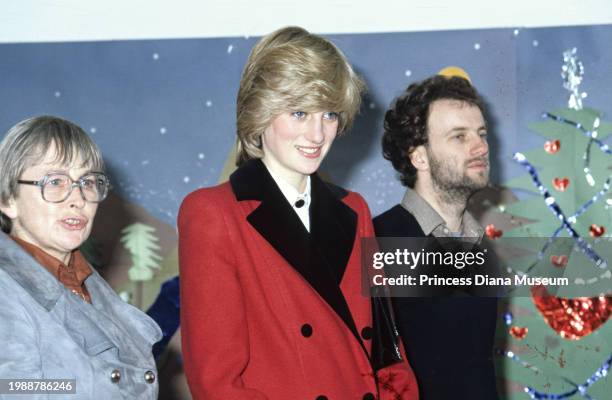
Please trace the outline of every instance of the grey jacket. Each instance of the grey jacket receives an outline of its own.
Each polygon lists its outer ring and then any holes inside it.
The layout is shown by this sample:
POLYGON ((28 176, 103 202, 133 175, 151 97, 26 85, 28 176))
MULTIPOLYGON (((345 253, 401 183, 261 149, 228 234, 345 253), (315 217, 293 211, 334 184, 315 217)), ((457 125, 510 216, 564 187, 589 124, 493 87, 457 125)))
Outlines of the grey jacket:
POLYGON ((0 395, 0 399, 96 399, 156 399, 158 392, 157 370, 152 355, 152 345, 161 338, 161 332, 156 323, 141 311, 122 301, 96 271, 86 279, 85 283, 92 299, 91 305, 72 293, 6 235, 0 232, 0 379, 50 378, 63 379, 76 379, 76 394, 52 395, 0 395))

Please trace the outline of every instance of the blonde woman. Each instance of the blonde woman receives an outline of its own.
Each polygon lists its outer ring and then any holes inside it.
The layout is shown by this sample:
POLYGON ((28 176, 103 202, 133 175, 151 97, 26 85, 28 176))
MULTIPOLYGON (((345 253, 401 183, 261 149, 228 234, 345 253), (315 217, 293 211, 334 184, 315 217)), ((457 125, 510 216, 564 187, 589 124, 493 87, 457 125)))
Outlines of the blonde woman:
POLYGON ((374 331, 371 299, 361 295, 360 238, 374 235, 368 207, 360 195, 323 182, 316 172, 337 137, 348 129, 359 107, 363 84, 339 50, 327 40, 299 28, 291 27, 279 30, 263 38, 253 49, 243 72, 237 102, 238 168, 227 183, 193 192, 183 202, 178 219, 181 297, 181 323, 185 369, 191 391, 195 399, 310 399, 314 400, 377 399, 416 399, 418 391, 410 367, 401 355, 381 363, 381 355, 373 352, 374 331))

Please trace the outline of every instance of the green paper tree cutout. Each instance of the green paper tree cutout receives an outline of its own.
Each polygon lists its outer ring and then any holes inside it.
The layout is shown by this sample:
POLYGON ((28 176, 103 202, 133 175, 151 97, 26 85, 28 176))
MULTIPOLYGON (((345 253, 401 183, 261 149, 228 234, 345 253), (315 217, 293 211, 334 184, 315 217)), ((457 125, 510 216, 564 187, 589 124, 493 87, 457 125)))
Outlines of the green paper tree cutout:
MULTIPOLYGON (((548 118, 542 121, 532 124, 530 128, 545 139, 540 147, 524 152, 525 157, 536 169, 541 182, 547 188, 567 219, 577 213, 586 203, 603 190, 606 180, 612 177, 612 156, 602 151, 597 144, 591 142, 584 132, 571 124, 548 118), (559 143, 558 151, 546 151, 546 143, 559 143), (569 183, 565 189, 554 183, 565 179, 569 183), (588 151, 588 164, 585 158, 588 151), (588 175, 584 170, 588 166, 588 175)), ((560 227, 561 222, 549 208, 533 183, 528 173, 506 183, 508 187, 530 192, 535 194, 524 200, 505 206, 505 212, 514 216, 533 221, 504 233, 504 237, 528 237, 548 238, 560 227)), ((612 261, 612 247, 608 239, 612 230, 612 221, 611 192, 607 192, 572 221, 571 225, 578 235, 585 239, 601 259, 612 261), (604 233, 597 240, 594 235, 596 229, 602 229, 604 233)), ((602 269, 598 267, 576 247, 567 230, 563 228, 557 237, 565 238, 563 245, 570 244, 569 249, 558 250, 558 254, 568 254, 570 259, 563 273, 571 282, 592 281, 589 290, 593 296, 610 291, 610 267, 602 269)), ((566 108, 552 111, 551 114, 579 124, 587 130, 592 130, 599 123, 596 136, 600 140, 604 140, 612 134, 612 124, 601 120, 603 114, 593 109, 586 109, 577 110, 566 108)), ((532 251, 538 251, 543 241, 534 241, 532 251)), ((548 263, 551 254, 547 254, 541 263, 548 263)), ((557 296, 564 296, 562 287, 557 296)))
MULTIPOLYGON (((565 339, 547 325, 531 297, 516 297, 508 300, 507 306, 513 317, 511 327, 500 323, 498 331, 498 341, 509 356, 500 358, 497 368, 507 382, 510 389, 506 399, 518 399, 528 398, 523 388, 530 387, 541 393, 554 394, 570 393, 583 384, 600 368, 611 355, 612 329, 609 320, 591 333, 573 340, 565 339), (528 328, 527 334, 522 338, 510 333, 510 327, 528 328)), ((541 182, 547 189, 567 218, 572 217, 590 200, 605 188, 605 183, 612 175, 612 156, 601 149, 583 130, 596 131, 596 140, 605 141, 612 133, 612 124, 603 120, 603 114, 595 109, 584 108, 576 101, 578 90, 574 84, 572 107, 557 109, 549 113, 568 122, 544 116, 542 120, 530 125, 530 129, 544 138, 540 147, 522 153, 536 170, 541 182), (564 189, 559 183, 565 179, 568 184, 564 189)), ((566 254, 570 257, 562 273, 573 285, 580 281, 589 283, 589 297, 601 295, 610 296, 612 287, 611 271, 612 261, 612 247, 610 240, 612 229, 612 194, 609 190, 585 211, 570 222, 573 229, 592 246, 597 255, 609 264, 604 268, 600 268, 578 248, 568 232, 563 228, 558 235, 564 240, 554 242, 539 264, 548 263, 550 268, 551 254, 566 254)), ((561 221, 549 208, 530 177, 527 173, 506 183, 507 187, 524 190, 533 194, 525 199, 505 206, 502 212, 531 221, 503 233, 505 238, 544 238, 544 240, 527 240, 517 241, 528 247, 533 261, 544 241, 560 227, 561 221)), ((603 377, 585 390, 590 397, 583 397, 579 392, 562 398, 608 398, 612 391, 610 378, 603 377)), ((514 269, 523 271, 534 263, 524 258, 514 260, 514 269)), ((565 297, 563 291, 562 287, 555 296, 565 297)), ((587 310, 595 315, 596 310, 587 310)))
POLYGON ((133 264, 128 271, 129 279, 134 282, 141 282, 151 280, 154 275, 154 270, 159 270, 162 258, 158 253, 160 247, 158 244, 159 240, 155 234, 155 228, 145 224, 139 223, 135 223, 128 226, 122 230, 122 234, 121 241, 123 245, 131 254, 133 264))
POLYGON ((133 296, 128 293, 123 293, 123 297, 130 299, 135 306, 141 308, 143 304, 143 288, 144 282, 151 280, 154 276, 154 271, 160 269, 160 262, 162 258, 158 253, 160 247, 158 244, 159 240, 155 234, 155 228, 145 224, 139 223, 135 223, 125 227, 122 231, 121 242, 125 248, 131 255, 132 261, 132 265, 128 271, 129 278, 134 284, 133 296))

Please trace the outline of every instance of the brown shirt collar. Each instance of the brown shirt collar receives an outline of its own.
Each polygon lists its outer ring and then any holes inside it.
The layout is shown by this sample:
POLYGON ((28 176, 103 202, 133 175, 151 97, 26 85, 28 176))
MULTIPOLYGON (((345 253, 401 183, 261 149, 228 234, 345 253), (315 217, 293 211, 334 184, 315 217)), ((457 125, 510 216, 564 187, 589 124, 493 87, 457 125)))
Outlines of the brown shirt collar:
POLYGON ((86 301, 90 303, 91 299, 84 282, 92 273, 91 268, 81 253, 77 250, 73 251, 67 265, 44 251, 37 246, 15 237, 10 237, 17 243, 66 287, 73 293, 80 296, 86 301))

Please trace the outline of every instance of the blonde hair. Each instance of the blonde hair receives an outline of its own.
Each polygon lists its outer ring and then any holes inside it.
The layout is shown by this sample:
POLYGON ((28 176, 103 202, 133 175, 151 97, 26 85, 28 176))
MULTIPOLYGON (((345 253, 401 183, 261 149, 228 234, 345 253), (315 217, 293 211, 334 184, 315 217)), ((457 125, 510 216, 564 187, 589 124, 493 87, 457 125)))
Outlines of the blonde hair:
POLYGON ((278 30, 262 38, 252 50, 242 74, 237 100, 237 155, 236 162, 238 166, 251 158, 262 158, 261 137, 264 131, 278 115, 290 111, 303 111, 308 112, 333 111, 339 114, 338 134, 345 132, 351 125, 360 106, 361 94, 365 89, 365 85, 355 73, 343 54, 337 47, 328 40, 297 27, 287 27, 278 30))

